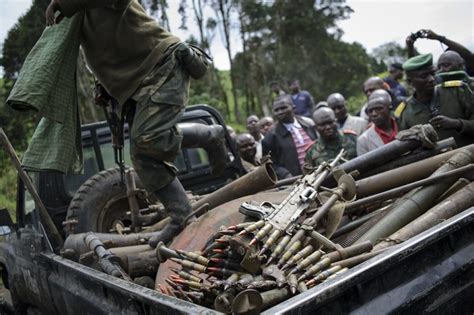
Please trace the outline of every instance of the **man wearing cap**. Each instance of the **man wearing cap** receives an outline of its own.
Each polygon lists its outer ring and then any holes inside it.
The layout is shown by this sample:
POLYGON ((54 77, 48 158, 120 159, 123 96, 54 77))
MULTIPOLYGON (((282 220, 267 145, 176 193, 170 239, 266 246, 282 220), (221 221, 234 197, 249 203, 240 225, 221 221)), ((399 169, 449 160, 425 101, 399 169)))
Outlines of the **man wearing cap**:
POLYGON ((402 64, 398 63, 392 63, 389 68, 389 75, 383 79, 385 83, 386 83, 390 86, 390 90, 394 96, 405 99, 408 96, 405 87, 398 82, 403 78, 403 71, 402 64))
POLYGON ((302 169, 304 162, 306 149, 311 145, 316 137, 316 133, 313 120, 306 117, 299 116, 294 114, 292 100, 290 96, 283 96, 275 101, 273 105, 273 113, 276 118, 277 122, 275 126, 265 137, 262 142, 263 155, 271 154, 273 165, 279 179, 286 178, 302 174, 302 169))
POLYGON ((328 106, 333 110, 336 117, 337 122, 338 130, 351 130, 355 132, 358 136, 366 130, 368 123, 365 119, 348 114, 346 105, 346 101, 343 95, 339 93, 334 93, 329 95, 327 99, 328 106))
POLYGON ((372 123, 370 127, 357 139, 357 155, 359 156, 384 145, 394 140, 398 132, 398 128, 396 120, 391 115, 391 96, 386 90, 380 89, 373 92, 369 98, 369 99, 366 111, 369 116, 372 123))
POLYGON ((338 131, 337 128, 336 117, 333 110, 328 107, 322 107, 315 111, 313 115, 318 133, 320 136, 310 148, 306 152, 303 170, 304 174, 308 173, 325 161, 330 161, 336 157, 339 152, 343 149, 346 151, 345 158, 347 159, 351 159, 357 156, 356 147, 357 136, 354 131, 348 130, 338 131))
POLYGON ((409 59, 403 65, 407 78, 407 82, 413 87, 415 91, 413 95, 399 105, 395 112, 395 116, 399 118, 399 130, 407 129, 415 125, 430 123, 438 132, 439 139, 445 139, 449 137, 454 137, 458 146, 462 146, 474 142, 474 97, 473 93, 466 83, 458 80, 454 81, 447 81, 437 85, 435 83, 435 69, 433 66, 432 54, 422 54, 409 59))

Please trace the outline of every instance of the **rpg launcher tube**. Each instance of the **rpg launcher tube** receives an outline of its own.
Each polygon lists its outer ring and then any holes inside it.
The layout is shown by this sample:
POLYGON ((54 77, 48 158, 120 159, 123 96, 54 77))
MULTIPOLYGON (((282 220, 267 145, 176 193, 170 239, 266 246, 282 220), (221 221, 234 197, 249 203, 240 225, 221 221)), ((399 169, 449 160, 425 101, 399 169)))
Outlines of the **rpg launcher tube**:
POLYGON ((332 267, 319 273, 317 276, 310 280, 306 283, 307 286, 311 286, 319 282, 321 282, 342 269, 340 266, 336 266, 332 267))
POLYGON ((279 257, 289 242, 291 238, 291 236, 287 235, 285 235, 279 242, 273 251, 270 258, 269 259, 266 264, 267 265, 271 264, 271 262, 279 257))
POLYGON ((265 225, 265 221, 264 220, 260 220, 249 226, 243 229, 238 235, 241 236, 252 232, 264 226, 265 225))
POLYGON ((348 258, 361 254, 365 252, 369 252, 373 247, 372 243, 370 241, 366 241, 361 243, 357 244, 344 248, 339 249, 329 253, 323 256, 323 258, 328 258, 333 262, 334 262, 348 258))
POLYGON ((335 266, 338 265, 344 268, 347 267, 349 268, 359 264, 379 254, 384 251, 387 248, 379 250, 375 250, 371 252, 358 255, 342 260, 332 263, 331 266, 335 266))
POLYGON ((282 231, 277 229, 275 230, 274 230, 266 241, 261 250, 259 253, 260 256, 264 254, 267 250, 273 246, 275 242, 279 239, 282 233, 282 231))
POLYGON ((294 242, 290 248, 284 253, 280 260, 278 264, 278 266, 282 266, 284 264, 300 249, 301 245, 301 241, 299 240, 295 242, 294 242))
POLYGON ((296 267, 289 272, 289 274, 296 273, 315 263, 321 258, 322 254, 323 253, 319 250, 312 253, 312 254, 305 258, 300 262, 298 263, 296 267))
POLYGON ((285 270, 307 256, 314 251, 314 249, 312 245, 308 245, 305 247, 289 259, 286 264, 282 267, 282 270, 285 270))
POLYGON ((306 271, 303 275, 298 278, 298 281, 300 281, 304 280, 313 275, 319 272, 327 267, 331 264, 331 260, 328 258, 322 258, 321 260, 314 265, 308 269, 306 271))
POLYGON ((199 264, 207 266, 209 264, 209 260, 206 258, 202 256, 192 252, 188 252, 180 250, 177 250, 177 252, 181 255, 185 256, 188 260, 199 263, 199 264))
POLYGON ((183 279, 192 281, 197 282, 203 282, 203 279, 200 278, 184 270, 181 270, 171 267, 169 269, 183 279))
POLYGON ((183 268, 197 271, 203 273, 205 272, 207 267, 203 265, 190 261, 181 259, 173 258, 171 258, 171 260, 181 265, 183 268))
POLYGON ((258 231, 254 238, 250 241, 249 246, 251 246, 254 244, 258 241, 262 239, 271 231, 273 227, 272 224, 268 223, 262 228, 262 229, 258 231))

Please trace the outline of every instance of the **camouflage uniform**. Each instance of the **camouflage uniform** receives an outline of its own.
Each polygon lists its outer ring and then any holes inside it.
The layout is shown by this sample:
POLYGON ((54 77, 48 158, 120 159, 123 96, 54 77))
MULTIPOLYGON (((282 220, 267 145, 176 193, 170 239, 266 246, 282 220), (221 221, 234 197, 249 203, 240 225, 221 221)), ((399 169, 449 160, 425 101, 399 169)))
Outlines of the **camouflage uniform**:
POLYGON ((177 170, 173 163, 180 150, 182 137, 176 125, 185 111, 189 86, 189 76, 176 59, 176 55, 171 53, 164 62, 154 68, 148 76, 144 79, 132 98, 136 103, 136 109, 131 130, 130 140, 130 151, 134 167, 148 191, 153 192, 163 188, 175 178, 177 170))
POLYGON ((454 137, 458 146, 470 144, 474 142, 474 96, 467 84, 461 81, 448 81, 436 86, 434 95, 429 104, 420 103, 412 96, 405 102, 401 103, 395 112, 395 116, 399 116, 399 130, 409 129, 411 127, 418 124, 427 124, 431 118, 437 115, 443 115, 450 118, 461 119, 463 126, 460 131, 452 130, 437 130, 440 141, 449 137, 454 137))
POLYGON ((354 131, 348 130, 344 130, 343 132, 338 134, 338 141, 334 141, 333 143, 326 143, 319 137, 314 144, 307 150, 303 170, 305 174, 318 166, 325 161, 329 161, 335 158, 342 148, 346 151, 345 158, 347 159, 351 159, 357 156, 356 146, 357 144, 357 137, 354 131))

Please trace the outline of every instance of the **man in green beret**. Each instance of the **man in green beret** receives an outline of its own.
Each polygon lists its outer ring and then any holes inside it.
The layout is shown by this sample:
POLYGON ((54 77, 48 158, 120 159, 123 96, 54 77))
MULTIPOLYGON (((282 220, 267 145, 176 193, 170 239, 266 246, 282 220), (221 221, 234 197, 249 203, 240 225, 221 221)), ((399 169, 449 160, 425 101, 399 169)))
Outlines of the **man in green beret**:
POLYGON ((473 143, 474 139, 474 97, 473 93, 467 84, 462 81, 447 81, 440 84, 436 85, 432 54, 422 54, 409 59, 403 65, 404 70, 407 78, 407 82, 413 87, 415 91, 413 95, 399 105, 395 112, 395 116, 399 118, 399 130, 408 129, 414 125, 430 123, 437 131, 440 140, 450 137, 454 137, 458 146, 461 146, 473 143))

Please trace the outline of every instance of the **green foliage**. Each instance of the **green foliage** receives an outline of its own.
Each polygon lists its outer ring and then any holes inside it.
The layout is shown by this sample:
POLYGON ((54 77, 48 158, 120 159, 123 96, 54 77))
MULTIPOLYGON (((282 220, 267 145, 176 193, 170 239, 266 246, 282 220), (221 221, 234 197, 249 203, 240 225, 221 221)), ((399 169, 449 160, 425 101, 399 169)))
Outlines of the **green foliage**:
POLYGON ((407 49, 401 46, 397 43, 392 41, 381 45, 373 49, 371 55, 379 62, 387 67, 391 64, 396 62, 403 63, 407 58, 408 53, 407 49))
POLYGON ((19 18, 18 22, 10 29, 4 42, 3 48, 2 65, 4 69, 4 78, 11 80, 15 80, 27 55, 42 33, 45 27, 45 20, 44 13, 50 1, 48 0, 34 0, 32 5, 27 13, 19 18))

